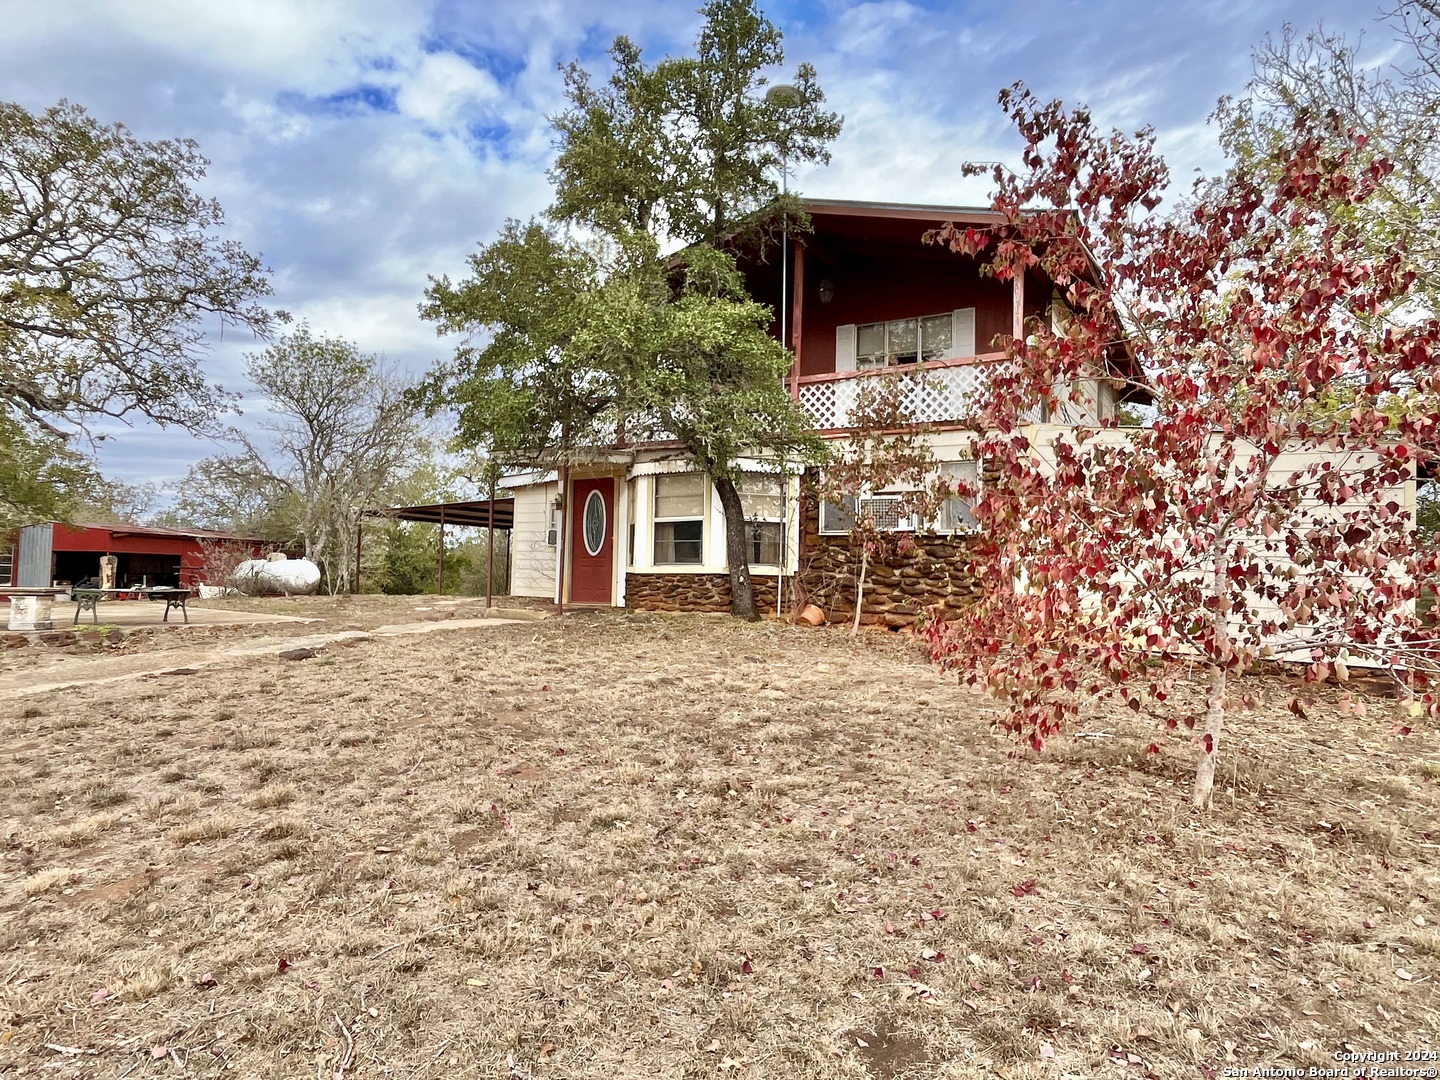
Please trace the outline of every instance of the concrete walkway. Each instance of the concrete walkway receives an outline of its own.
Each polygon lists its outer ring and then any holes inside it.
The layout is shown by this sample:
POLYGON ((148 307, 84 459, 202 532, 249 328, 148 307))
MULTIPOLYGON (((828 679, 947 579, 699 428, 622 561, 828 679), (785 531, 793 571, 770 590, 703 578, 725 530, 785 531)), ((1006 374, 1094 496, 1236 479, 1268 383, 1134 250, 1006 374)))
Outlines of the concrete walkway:
MULTIPOLYGON (((237 659, 279 654, 301 649, 322 650, 335 643, 422 634, 452 630, 476 629, 525 624, 528 620, 492 617, 472 619, 455 619, 381 626, 371 631, 340 631, 303 636, 267 637, 223 648, 172 650, 165 653, 67 658, 65 676, 53 669, 0 676, 0 699, 31 696, 68 688, 131 680, 220 665, 237 659)), ((310 620, 270 615, 267 620, 305 622, 310 620)))

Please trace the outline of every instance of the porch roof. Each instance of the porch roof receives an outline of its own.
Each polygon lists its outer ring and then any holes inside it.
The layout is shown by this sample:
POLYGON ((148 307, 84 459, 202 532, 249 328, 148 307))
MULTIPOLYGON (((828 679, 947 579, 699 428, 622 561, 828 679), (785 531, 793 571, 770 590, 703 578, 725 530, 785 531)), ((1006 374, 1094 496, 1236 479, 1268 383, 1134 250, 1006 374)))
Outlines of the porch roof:
MULTIPOLYGON (((490 527, 492 499, 473 500, 365 510, 362 514, 369 517, 386 517, 396 520, 469 527, 490 527)), ((493 499, 493 524, 496 529, 511 530, 514 523, 514 497, 493 499)))

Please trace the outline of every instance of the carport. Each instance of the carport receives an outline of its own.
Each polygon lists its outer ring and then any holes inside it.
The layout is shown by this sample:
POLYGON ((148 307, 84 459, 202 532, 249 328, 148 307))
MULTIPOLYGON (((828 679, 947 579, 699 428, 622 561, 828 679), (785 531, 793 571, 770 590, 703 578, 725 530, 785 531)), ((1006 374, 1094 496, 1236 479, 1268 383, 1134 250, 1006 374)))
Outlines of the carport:
MULTIPOLYGON (((388 518, 392 520, 439 525, 439 539, 437 547, 437 593, 443 593, 445 537, 446 526, 482 528, 487 530, 486 608, 492 607, 495 530, 505 531, 506 541, 507 568, 511 565, 510 559, 514 520, 514 497, 462 501, 365 510, 361 517, 388 518)), ((361 578, 361 530, 357 530, 355 588, 359 593, 361 578)))

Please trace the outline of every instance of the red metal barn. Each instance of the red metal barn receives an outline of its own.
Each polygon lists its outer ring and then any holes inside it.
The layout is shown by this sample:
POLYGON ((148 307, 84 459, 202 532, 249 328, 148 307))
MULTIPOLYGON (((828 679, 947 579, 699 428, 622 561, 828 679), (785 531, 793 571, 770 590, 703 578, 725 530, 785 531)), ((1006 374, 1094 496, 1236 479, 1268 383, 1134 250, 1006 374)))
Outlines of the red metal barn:
POLYGON ((0 586, 46 586, 99 578, 101 557, 112 554, 117 560, 116 587, 165 585, 194 587, 203 581, 206 546, 225 544, 244 548, 251 557, 261 557, 272 545, 259 538, 234 536, 205 530, 190 530, 114 525, 71 525, 47 523, 19 529, 7 552, 0 549, 0 586))

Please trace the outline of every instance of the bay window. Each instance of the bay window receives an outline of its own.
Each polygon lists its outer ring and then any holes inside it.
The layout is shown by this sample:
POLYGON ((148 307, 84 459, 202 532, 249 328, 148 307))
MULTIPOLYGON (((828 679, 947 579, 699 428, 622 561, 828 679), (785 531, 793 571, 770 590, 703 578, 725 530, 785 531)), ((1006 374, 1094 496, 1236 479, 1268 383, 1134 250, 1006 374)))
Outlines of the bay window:
POLYGON ((770 566, 780 566, 783 556, 783 488, 780 476, 755 473, 742 473, 736 484, 744 513, 749 563, 770 566))
MULTIPOLYGON (((979 525, 972 512, 972 498, 957 494, 944 501, 941 513, 941 530, 952 532, 963 532, 974 531, 979 525)), ((960 460, 941 463, 940 474, 953 492, 958 481, 972 491, 978 491, 979 475, 978 462, 974 460, 960 460)))
POLYGON ((654 492, 654 564, 659 565, 696 565, 703 563, 703 541, 707 478, 699 473, 656 476, 654 492))

